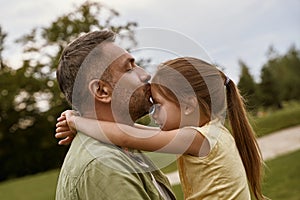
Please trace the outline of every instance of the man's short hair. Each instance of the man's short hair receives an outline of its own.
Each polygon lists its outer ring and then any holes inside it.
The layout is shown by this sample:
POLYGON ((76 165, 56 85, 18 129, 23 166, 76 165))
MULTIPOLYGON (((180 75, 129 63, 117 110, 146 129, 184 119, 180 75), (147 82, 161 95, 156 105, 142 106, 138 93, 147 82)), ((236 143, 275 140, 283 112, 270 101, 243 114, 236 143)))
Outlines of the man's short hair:
MULTIPOLYGON (((67 46, 64 50, 60 58, 58 68, 56 73, 58 82, 61 90, 65 94, 66 100, 76 108, 79 105, 73 105, 77 102, 73 102, 73 93, 74 85, 80 69, 85 60, 90 53, 100 44, 105 41, 112 42, 115 40, 115 33, 111 31, 107 30, 101 31, 96 31, 88 33, 78 38, 67 46)), ((76 94, 76 98, 83 100, 86 96, 87 91, 76 94)))

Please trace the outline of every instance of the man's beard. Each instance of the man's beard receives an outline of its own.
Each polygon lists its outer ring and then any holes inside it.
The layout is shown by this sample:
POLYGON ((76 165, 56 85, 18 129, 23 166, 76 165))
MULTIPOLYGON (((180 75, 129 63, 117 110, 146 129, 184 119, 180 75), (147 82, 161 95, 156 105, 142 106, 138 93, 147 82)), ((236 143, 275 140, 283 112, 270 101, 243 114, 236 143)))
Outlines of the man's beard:
MULTIPOLYGON (((134 92, 130 99, 129 108, 131 119, 133 119, 133 121, 135 121, 145 115, 149 113, 149 110, 152 105, 152 104, 150 101, 151 92, 145 91, 143 93, 136 91, 134 92)), ((143 90, 145 90, 144 88, 143 90)))
POLYGON ((133 91, 132 89, 124 87, 118 87, 114 88, 114 90, 112 100, 112 109, 114 116, 116 122, 128 124, 130 125, 134 123, 136 120, 145 115, 149 112, 149 110, 152 105, 150 101, 151 92, 150 89, 150 85, 145 85, 141 87, 140 87, 133 91))

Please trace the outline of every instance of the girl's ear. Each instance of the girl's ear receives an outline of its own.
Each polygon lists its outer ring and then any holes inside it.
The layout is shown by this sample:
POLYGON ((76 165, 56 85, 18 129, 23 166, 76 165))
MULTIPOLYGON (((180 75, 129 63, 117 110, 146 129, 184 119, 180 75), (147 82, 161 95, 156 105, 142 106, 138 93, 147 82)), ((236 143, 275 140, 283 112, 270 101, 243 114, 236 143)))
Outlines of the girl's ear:
POLYGON ((194 97, 188 97, 186 101, 185 100, 184 109, 184 114, 187 115, 191 114, 192 113, 196 110, 198 110, 198 105, 199 107, 198 103, 197 98, 193 96, 194 97))
POLYGON ((89 90, 92 95, 95 99, 96 100, 105 103, 110 103, 111 101, 112 93, 112 89, 110 85, 106 82, 101 80, 99 80, 94 79, 90 81, 89 86, 89 90))

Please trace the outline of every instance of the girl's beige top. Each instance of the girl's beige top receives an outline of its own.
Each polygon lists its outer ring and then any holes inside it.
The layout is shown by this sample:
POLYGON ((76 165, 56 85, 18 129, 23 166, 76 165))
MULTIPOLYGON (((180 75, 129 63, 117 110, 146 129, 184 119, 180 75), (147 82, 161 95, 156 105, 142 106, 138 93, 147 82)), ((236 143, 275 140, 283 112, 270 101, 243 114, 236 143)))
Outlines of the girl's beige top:
POLYGON ((233 137, 229 132, 222 124, 219 120, 214 120, 202 127, 192 127, 201 133, 208 141, 210 148, 209 154, 203 157, 198 157, 187 155, 180 156, 178 159, 178 168, 184 194, 186 200, 194 199, 209 200, 216 199, 220 200, 221 199, 227 200, 231 199, 250 200, 250 194, 247 182, 246 173, 233 137))

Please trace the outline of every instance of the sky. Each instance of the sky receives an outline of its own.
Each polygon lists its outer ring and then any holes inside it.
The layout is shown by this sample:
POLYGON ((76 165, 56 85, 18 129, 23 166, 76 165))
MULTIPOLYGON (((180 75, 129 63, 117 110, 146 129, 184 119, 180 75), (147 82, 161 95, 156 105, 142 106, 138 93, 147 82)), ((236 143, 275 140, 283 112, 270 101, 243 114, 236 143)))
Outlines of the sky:
MULTIPOLYGON (((138 23, 138 27, 142 30, 151 27, 151 30, 162 30, 173 34, 174 38, 180 38, 181 42, 178 43, 177 48, 186 51, 194 50, 196 44, 205 50, 212 62, 217 63, 223 67, 228 76, 236 82, 239 80, 240 68, 237 60, 243 60, 250 69, 250 72, 258 81, 261 67, 267 60, 266 54, 271 44, 280 54, 284 54, 293 43, 299 50, 300 46, 300 0, 247 0, 243 1, 237 0, 125 0, 103 0, 102 3, 119 12, 121 21, 134 21, 138 23), (187 38, 192 44, 188 45, 182 45, 187 38)), ((20 63, 21 59, 20 54, 20 48, 12 42, 25 34, 30 32, 34 27, 46 26, 53 21, 59 16, 68 12, 74 10, 74 5, 79 5, 85 0, 41 0, 37 1, 31 0, 0 0, 1 5, 0 10, 0 24, 4 30, 8 35, 5 51, 3 56, 6 62, 13 66, 17 67, 20 63)))

